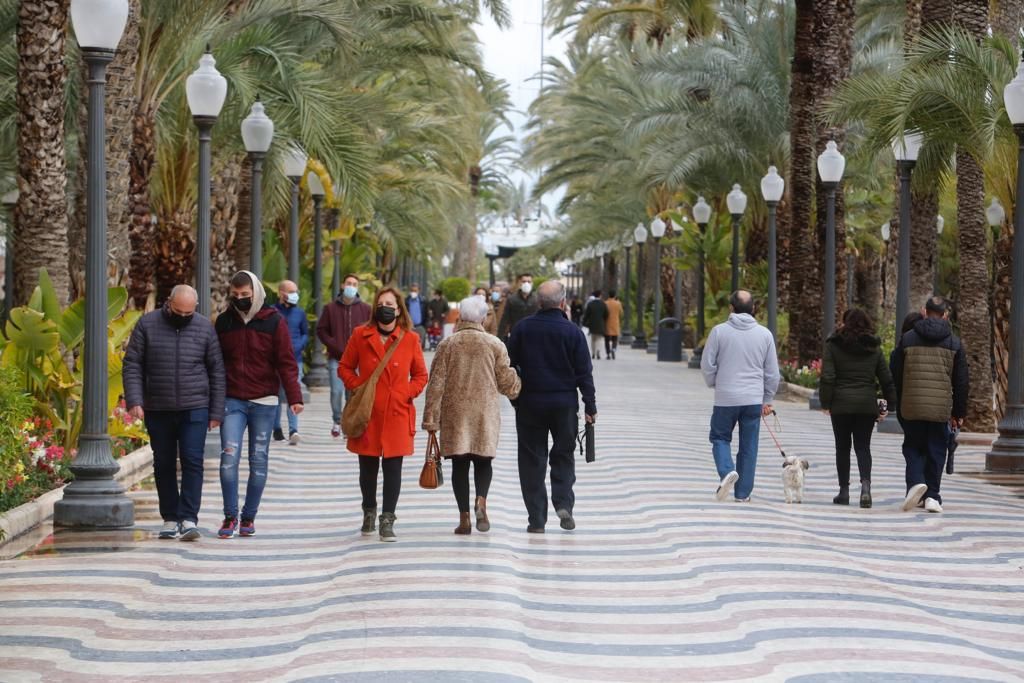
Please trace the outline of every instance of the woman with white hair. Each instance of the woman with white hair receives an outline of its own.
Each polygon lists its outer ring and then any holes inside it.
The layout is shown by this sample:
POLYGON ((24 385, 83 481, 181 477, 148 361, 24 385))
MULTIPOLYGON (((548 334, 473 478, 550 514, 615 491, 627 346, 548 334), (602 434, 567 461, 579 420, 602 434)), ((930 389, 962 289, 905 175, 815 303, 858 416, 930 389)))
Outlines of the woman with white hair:
POLYGON ((486 499, 492 475, 491 461, 495 457, 500 429, 500 395, 515 399, 520 392, 521 382, 515 370, 511 368, 506 347, 498 338, 486 332, 482 324, 489 310, 485 298, 473 295, 460 302, 460 320, 455 332, 438 346, 430 371, 422 428, 430 433, 439 432, 439 443, 442 456, 452 460, 453 466, 451 479, 460 514, 460 522, 454 533, 464 535, 471 533, 469 473, 471 463, 474 470, 476 524, 478 531, 485 532, 490 528, 486 510, 486 499))

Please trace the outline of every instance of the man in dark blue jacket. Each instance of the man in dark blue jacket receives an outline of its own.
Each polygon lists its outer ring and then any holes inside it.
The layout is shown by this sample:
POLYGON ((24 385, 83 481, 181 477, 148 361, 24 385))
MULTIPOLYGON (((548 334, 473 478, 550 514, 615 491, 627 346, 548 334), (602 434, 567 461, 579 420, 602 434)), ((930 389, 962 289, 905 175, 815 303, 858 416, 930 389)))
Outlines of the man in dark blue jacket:
POLYGON ((568 530, 576 528, 573 516, 575 472, 574 449, 578 426, 579 399, 582 394, 586 422, 595 423, 597 412, 591 360, 586 340, 581 330, 566 317, 565 287, 559 281, 547 281, 538 288, 537 296, 540 309, 537 313, 521 320, 513 329, 509 342, 510 363, 519 369, 522 380, 522 391, 516 403, 516 422, 518 442, 518 463, 522 493, 528 516, 528 533, 543 533, 547 518, 547 496, 545 481, 549 461, 551 469, 551 498, 562 528, 568 530), (548 453, 549 433, 554 443, 548 453))
MULTIPOLYGON (((287 325, 299 373, 299 382, 301 382, 304 374, 303 369, 303 352, 308 342, 309 336, 308 320, 305 310, 298 306, 299 300, 299 294, 297 285, 288 279, 280 283, 278 289, 278 303, 274 306, 284 319, 287 325)), ((287 409, 287 402, 284 390, 282 387, 273 436, 276 441, 283 441, 284 437, 281 422, 281 413, 284 409, 288 414, 289 434, 288 438, 291 445, 296 445, 300 442, 298 416, 287 409)))
POLYGON ((163 308, 145 315, 136 323, 125 354, 122 371, 126 405, 132 417, 145 420, 154 456, 154 473, 163 525, 159 538, 175 538, 180 533, 182 541, 194 541, 201 535, 197 527, 203 480, 203 457, 207 431, 220 425, 225 411, 225 371, 218 337, 210 320, 195 312, 198 298, 194 289, 187 285, 177 285, 163 308), (181 463, 181 485, 179 493, 177 474, 179 456, 181 463))

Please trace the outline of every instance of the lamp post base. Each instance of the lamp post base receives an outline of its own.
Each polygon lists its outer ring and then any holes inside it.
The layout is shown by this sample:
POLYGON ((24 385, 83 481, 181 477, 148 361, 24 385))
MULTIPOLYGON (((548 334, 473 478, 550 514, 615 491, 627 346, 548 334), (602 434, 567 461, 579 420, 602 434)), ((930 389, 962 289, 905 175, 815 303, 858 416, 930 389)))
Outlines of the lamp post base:
POLYGON ((643 333, 639 333, 634 336, 631 346, 632 349, 644 350, 647 346, 647 341, 645 336, 643 333))
POLYGON ((634 338, 631 332, 625 332, 620 335, 619 340, 619 344, 623 346, 632 345, 634 338))
POLYGON ((54 526, 94 529, 124 528, 134 526, 134 502, 126 495, 124 487, 113 478, 120 468, 111 455, 108 437, 92 438, 84 434, 80 438, 80 450, 70 467, 76 478, 64 490, 63 498, 55 503, 53 519, 54 526))
POLYGON ((902 428, 895 414, 890 412, 884 419, 877 424, 877 430, 879 433, 898 434, 902 434, 903 432, 902 428))
POLYGON ((998 426, 999 436, 993 443, 990 451, 986 454, 985 463, 985 472, 1004 473, 1019 473, 1024 472, 1024 405, 1010 405, 998 426))
POLYGON ((808 405, 810 410, 822 410, 822 405, 821 403, 819 390, 816 389, 811 397, 810 397, 808 405))
POLYGON ((658 349, 658 339, 656 336, 651 338, 648 342, 646 352, 649 354, 656 354, 658 349))
POLYGON ((688 368, 693 369, 701 369, 702 352, 702 348, 693 349, 693 353, 689 360, 688 364, 688 368))
POLYGON ((322 362, 311 365, 310 372, 302 379, 308 388, 328 387, 330 383, 330 378, 325 363, 322 362))

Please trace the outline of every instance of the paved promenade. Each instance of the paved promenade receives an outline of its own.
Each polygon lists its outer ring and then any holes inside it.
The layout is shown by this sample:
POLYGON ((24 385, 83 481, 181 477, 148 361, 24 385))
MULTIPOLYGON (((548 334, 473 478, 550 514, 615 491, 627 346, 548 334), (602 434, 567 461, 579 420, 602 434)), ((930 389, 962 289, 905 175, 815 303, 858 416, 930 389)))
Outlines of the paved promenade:
MULTIPOLYGON (((712 498, 717 479, 706 440, 712 399, 696 371, 624 349, 619 360, 598 362, 598 462, 577 464, 577 531, 566 533, 550 522, 546 535, 528 535, 516 471, 512 411, 507 405, 490 501, 492 532, 456 538, 457 511, 446 472, 445 489, 425 492, 416 486, 422 455, 407 460, 396 529, 398 544, 361 538, 356 459, 330 438, 326 394, 316 394, 302 421, 302 446, 273 445, 269 482, 253 538, 215 539, 221 508, 215 449, 209 453, 200 543, 159 541, 155 491, 136 491, 137 528, 119 533, 58 533, 18 559, 0 562, 0 681, 649 681, 1020 681, 1024 679, 1024 498, 1020 485, 960 473, 945 481, 943 515, 898 512, 904 488, 898 437, 875 437, 874 510, 833 506, 834 468, 828 419, 798 403, 778 404, 787 451, 811 459, 804 505, 784 504, 779 457, 764 430, 753 502, 718 504, 712 498)), ((978 452, 961 447, 961 468, 980 469, 978 452)))

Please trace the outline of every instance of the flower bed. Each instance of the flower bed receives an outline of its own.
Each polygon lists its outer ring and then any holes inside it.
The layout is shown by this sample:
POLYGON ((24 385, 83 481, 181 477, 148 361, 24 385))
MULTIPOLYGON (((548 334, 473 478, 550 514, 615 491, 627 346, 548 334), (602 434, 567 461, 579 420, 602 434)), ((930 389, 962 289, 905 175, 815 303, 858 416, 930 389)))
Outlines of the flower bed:
POLYGON ((795 385, 813 389, 818 387, 821 375, 821 360, 814 360, 808 365, 801 366, 797 361, 784 361, 780 362, 780 372, 784 381, 795 385))

